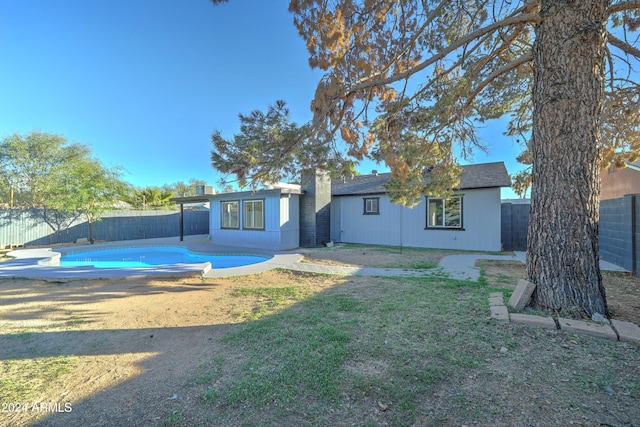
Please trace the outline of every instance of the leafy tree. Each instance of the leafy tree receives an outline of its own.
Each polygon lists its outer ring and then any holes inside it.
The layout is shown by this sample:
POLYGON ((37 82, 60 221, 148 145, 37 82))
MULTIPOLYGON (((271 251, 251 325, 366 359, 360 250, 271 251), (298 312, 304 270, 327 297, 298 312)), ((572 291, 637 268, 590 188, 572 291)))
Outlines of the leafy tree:
POLYGON ((206 181, 194 178, 192 178, 187 182, 179 181, 172 184, 167 184, 163 185, 162 190, 167 193, 172 193, 180 197, 191 196, 196 195, 196 187, 206 185, 206 181))
POLYGON ((47 223, 55 233, 66 229, 81 215, 85 215, 90 224, 99 219, 100 213, 121 195, 121 188, 125 185, 120 179, 120 172, 119 168, 109 169, 90 156, 90 148, 81 144, 69 144, 63 136, 35 131, 25 136, 16 133, 0 140, 0 178, 5 189, 2 195, 3 201, 11 208, 31 209, 32 216, 47 223))
POLYGON ((60 178, 75 161, 88 155, 88 147, 78 144, 68 144, 65 138, 61 136, 38 132, 33 132, 25 136, 16 134, 3 138, 0 144, 0 178, 8 190, 9 196, 7 201, 10 207, 44 208, 52 198, 50 194, 58 188, 60 178))
POLYGON ((86 158, 76 163, 70 174, 66 176, 60 188, 61 195, 66 193, 67 197, 59 197, 56 211, 81 213, 87 221, 89 232, 89 241, 93 244, 93 224, 101 218, 104 211, 112 207, 114 201, 123 199, 129 186, 121 180, 121 168, 107 169, 98 159, 86 158))
POLYGON ((10 207, 10 204, 13 199, 13 188, 11 188, 7 180, 3 179, 0 179, 0 199, 3 203, 0 203, 0 207, 10 207))
MULTIPOLYGON (((520 139, 531 162, 532 204, 528 242, 527 277, 537 285, 533 298, 534 306, 568 315, 609 314, 599 268, 598 225, 600 166, 635 158, 638 152, 640 91, 632 70, 640 56, 634 37, 640 25, 640 2, 619 0, 491 0, 480 1, 458 0, 335 0, 291 0, 290 7, 297 29, 308 45, 310 66, 327 72, 319 84, 312 105, 312 136, 325 144, 339 134, 348 147, 347 155, 385 160, 394 174, 393 188, 406 190, 405 203, 427 190, 422 178, 432 165, 452 182, 456 174, 455 152, 458 147, 464 154, 483 148, 475 133, 475 125, 507 114, 512 117, 506 133, 520 139)), ((269 166, 257 167, 255 155, 249 161, 236 163, 232 171, 245 179, 252 170, 266 176, 269 166)), ((283 155, 297 150, 284 140, 273 140, 273 168, 281 168, 283 155)))
POLYGON ((126 201, 133 205, 134 207, 142 209, 167 209, 174 208, 175 204, 170 199, 176 196, 171 191, 155 186, 148 186, 141 189, 133 189, 132 193, 130 193, 126 201))

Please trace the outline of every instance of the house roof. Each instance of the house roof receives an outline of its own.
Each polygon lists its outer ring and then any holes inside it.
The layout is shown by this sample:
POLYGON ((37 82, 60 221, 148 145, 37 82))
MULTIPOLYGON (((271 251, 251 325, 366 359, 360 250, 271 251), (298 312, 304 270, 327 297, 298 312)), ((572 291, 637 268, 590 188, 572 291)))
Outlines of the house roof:
POLYGON ((203 194, 202 195, 178 197, 172 198, 170 200, 177 204, 183 204, 196 203, 209 202, 215 199, 225 199, 241 197, 240 198, 251 196, 257 196, 271 194, 290 194, 299 195, 304 194, 302 190, 294 188, 269 188, 253 191, 243 191, 227 193, 203 194))
POLYGON ((190 196, 174 197, 169 200, 177 204, 190 204, 203 203, 210 202, 210 195, 198 195, 196 196, 190 196))
MULTIPOLYGON (((505 166, 503 162, 492 162, 494 163, 475 164, 462 166, 463 170, 459 190, 470 189, 504 187, 509 187, 511 182, 505 166)), ((374 194, 387 193, 383 185, 392 177, 391 173, 363 175, 344 180, 332 180, 332 195, 336 196, 347 195, 374 194)))

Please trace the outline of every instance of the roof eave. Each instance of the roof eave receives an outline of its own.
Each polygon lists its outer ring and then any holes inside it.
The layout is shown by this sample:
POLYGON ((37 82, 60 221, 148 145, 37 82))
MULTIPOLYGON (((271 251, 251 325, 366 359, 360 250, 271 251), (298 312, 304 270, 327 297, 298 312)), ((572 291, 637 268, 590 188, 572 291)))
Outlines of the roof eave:
POLYGON ((640 171, 640 165, 637 165, 633 163, 627 162, 626 165, 626 167, 632 170, 639 171, 640 171))

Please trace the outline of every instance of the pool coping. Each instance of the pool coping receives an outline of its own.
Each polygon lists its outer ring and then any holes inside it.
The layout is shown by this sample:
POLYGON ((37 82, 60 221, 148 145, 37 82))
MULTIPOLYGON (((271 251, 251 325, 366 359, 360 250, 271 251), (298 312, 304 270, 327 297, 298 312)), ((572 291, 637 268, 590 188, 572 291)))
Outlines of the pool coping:
POLYGON ((50 280, 136 278, 167 276, 171 277, 200 276, 208 278, 236 276, 261 272, 283 267, 301 259, 302 255, 289 252, 281 252, 250 248, 215 245, 210 242, 207 236, 188 236, 181 242, 178 237, 110 242, 104 242, 93 244, 75 244, 56 247, 52 246, 33 248, 18 248, 8 253, 13 259, 0 263, 0 277, 50 280), (186 248, 191 252, 207 255, 223 254, 265 256, 270 258, 262 262, 238 267, 212 269, 210 263, 165 265, 146 268, 133 268, 107 269, 90 266, 64 267, 49 265, 52 259, 59 258, 63 253, 93 250, 111 249, 117 247, 156 247, 167 246, 186 248))

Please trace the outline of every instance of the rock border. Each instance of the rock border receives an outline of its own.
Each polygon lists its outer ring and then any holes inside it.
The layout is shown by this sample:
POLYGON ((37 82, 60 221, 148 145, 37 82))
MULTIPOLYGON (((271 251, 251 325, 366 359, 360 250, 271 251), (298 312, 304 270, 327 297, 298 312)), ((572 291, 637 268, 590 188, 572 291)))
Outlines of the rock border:
POLYGON ((504 294, 501 292, 494 292, 489 294, 489 304, 491 313, 490 318, 502 322, 553 329, 562 330, 570 333, 574 333, 617 341, 626 341, 633 342, 640 345, 640 326, 630 322, 626 322, 613 319, 611 321, 611 325, 580 320, 568 319, 560 317, 554 318, 550 316, 541 316, 516 313, 509 313, 508 307, 504 303, 504 294))

